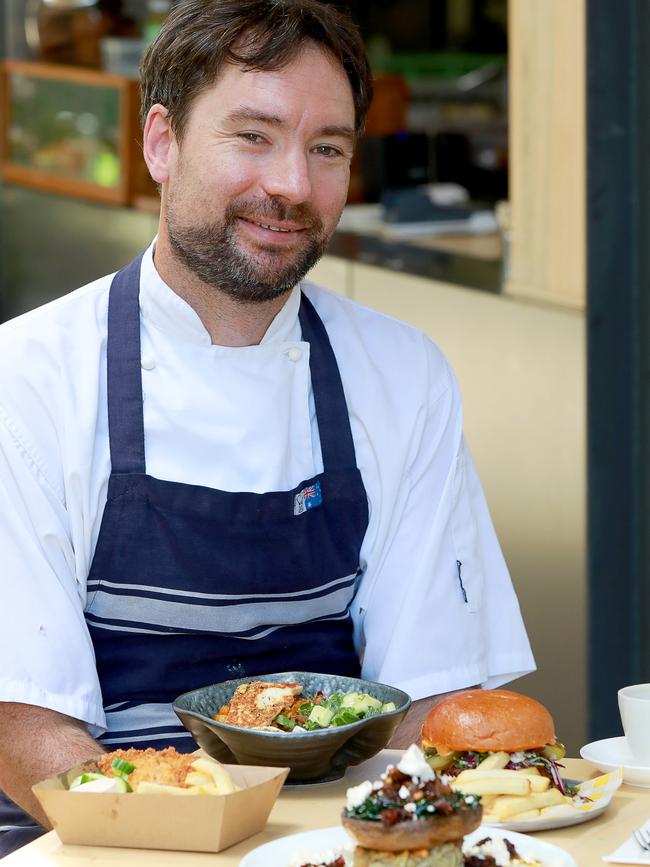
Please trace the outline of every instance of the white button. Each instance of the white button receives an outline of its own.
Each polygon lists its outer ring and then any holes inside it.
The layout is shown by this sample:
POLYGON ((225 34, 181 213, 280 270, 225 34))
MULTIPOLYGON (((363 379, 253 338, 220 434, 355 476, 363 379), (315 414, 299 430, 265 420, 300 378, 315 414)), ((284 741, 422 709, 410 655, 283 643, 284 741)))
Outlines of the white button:
POLYGON ((303 354, 302 350, 296 347, 292 347, 292 348, 288 350, 287 354, 289 359, 293 362, 297 362, 301 359, 303 354))
POLYGON ((145 370, 150 370, 154 369, 156 365, 156 361, 152 356, 148 355, 144 355, 141 359, 141 367, 145 370))

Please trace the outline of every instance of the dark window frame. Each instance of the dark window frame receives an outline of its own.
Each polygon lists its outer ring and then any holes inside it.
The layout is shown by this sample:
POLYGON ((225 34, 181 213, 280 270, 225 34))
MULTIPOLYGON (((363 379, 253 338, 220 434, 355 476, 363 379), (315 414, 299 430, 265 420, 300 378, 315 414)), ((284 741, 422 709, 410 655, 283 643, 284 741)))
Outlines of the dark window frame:
POLYGON ((645 0, 586 0, 587 75, 587 260, 588 448, 589 694, 589 740, 621 735, 616 691, 626 684, 650 681, 650 115, 650 74, 647 63, 650 52, 650 8, 645 0))

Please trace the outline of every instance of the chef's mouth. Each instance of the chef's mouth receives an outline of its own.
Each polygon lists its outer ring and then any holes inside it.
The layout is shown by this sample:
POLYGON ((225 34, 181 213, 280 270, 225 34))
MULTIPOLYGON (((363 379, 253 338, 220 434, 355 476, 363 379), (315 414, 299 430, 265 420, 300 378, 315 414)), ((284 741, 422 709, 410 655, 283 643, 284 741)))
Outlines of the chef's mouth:
POLYGON ((261 220, 255 220, 251 218, 240 215, 239 219, 261 228, 276 232, 279 234, 288 234, 302 232, 310 227, 304 226, 279 226, 268 223, 261 220))

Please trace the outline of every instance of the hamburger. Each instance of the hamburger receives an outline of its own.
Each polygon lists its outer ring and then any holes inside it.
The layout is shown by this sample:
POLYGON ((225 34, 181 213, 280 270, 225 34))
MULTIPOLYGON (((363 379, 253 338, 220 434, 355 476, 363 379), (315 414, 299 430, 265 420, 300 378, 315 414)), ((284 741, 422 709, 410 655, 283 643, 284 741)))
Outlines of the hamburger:
POLYGON ((489 690, 471 689, 448 696, 431 709, 422 726, 422 747, 426 760, 433 769, 450 777, 456 776, 464 770, 476 768, 489 756, 495 753, 501 754, 500 767, 513 770, 534 767, 564 794, 572 794, 573 790, 564 783, 560 775, 559 763, 565 754, 565 748, 556 738, 553 718, 545 706, 534 699, 512 691, 500 689, 489 690))
POLYGON ((379 781, 372 783, 368 781, 348 790, 346 807, 343 812, 342 823, 357 842, 353 861, 354 867, 462 867, 464 860, 462 850, 463 837, 480 825, 482 810, 479 796, 454 791, 433 771, 416 745, 412 745, 396 766, 389 766, 379 781))

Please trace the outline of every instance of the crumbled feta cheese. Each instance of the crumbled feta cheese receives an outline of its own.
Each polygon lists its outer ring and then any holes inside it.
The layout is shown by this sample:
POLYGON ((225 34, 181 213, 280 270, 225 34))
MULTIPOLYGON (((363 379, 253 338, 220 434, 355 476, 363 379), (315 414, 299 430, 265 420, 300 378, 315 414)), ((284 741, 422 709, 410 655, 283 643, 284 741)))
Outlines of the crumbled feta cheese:
POLYGON ((408 798, 410 794, 409 790, 406 786, 402 785, 399 790, 398 793, 399 797, 403 800, 409 799, 408 798))
POLYGON ((360 806, 369 797, 372 792, 372 785, 369 781, 365 781, 355 787, 348 788, 346 795, 347 797, 347 809, 350 811, 360 806))
POLYGON ((415 812, 417 808, 416 804, 414 802, 410 802, 404 805, 404 810, 407 812, 411 813, 415 813, 415 812))
POLYGON ((510 761, 514 763, 519 763, 525 761, 525 753, 522 751, 518 751, 510 754, 510 761))
POLYGON ((396 768, 400 771, 412 777, 417 777, 425 781, 432 780, 436 777, 433 770, 427 762, 422 751, 416 744, 412 744, 405 753, 396 768))

